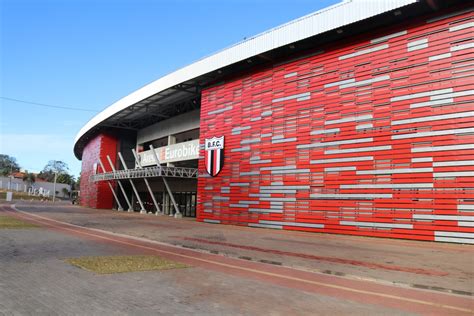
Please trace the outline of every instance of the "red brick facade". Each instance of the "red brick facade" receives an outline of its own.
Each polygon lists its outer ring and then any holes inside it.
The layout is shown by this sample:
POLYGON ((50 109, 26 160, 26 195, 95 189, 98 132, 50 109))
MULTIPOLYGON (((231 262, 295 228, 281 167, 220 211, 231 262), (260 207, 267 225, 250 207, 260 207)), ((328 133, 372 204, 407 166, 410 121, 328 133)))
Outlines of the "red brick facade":
MULTIPOLYGON (((474 55, 473 28, 469 22, 474 13, 466 12, 454 15, 430 17, 328 47, 320 47, 324 52, 302 59, 278 65, 249 74, 203 91, 201 113, 201 139, 225 136, 224 167, 218 176, 198 178, 198 221, 293 230, 428 240, 464 242, 474 234, 474 81, 472 64, 474 55)), ((205 173, 204 159, 199 164, 200 173, 205 173)))
POLYGON ((94 208, 98 208, 111 209, 113 206, 113 195, 106 181, 98 182, 92 182, 89 177, 97 171, 103 172, 98 163, 100 157, 108 173, 111 169, 107 159, 107 155, 109 155, 113 163, 116 164, 117 148, 117 139, 111 135, 105 134, 99 134, 86 145, 83 152, 82 161, 81 182, 80 186, 81 192, 81 205, 94 208))

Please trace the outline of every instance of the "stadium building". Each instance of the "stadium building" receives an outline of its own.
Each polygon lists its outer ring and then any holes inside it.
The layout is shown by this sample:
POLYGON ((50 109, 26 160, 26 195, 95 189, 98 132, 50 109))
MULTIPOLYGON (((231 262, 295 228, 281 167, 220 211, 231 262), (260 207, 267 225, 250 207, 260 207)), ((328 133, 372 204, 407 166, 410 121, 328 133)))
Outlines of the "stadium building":
POLYGON ((75 156, 82 161, 81 202, 84 206, 191 217, 203 222, 265 228, 450 242, 474 243, 474 23, 472 1, 426 1, 404 0, 370 1, 348 0, 300 18, 245 40, 167 75, 139 89, 108 107, 88 122, 77 135, 74 147, 75 156))

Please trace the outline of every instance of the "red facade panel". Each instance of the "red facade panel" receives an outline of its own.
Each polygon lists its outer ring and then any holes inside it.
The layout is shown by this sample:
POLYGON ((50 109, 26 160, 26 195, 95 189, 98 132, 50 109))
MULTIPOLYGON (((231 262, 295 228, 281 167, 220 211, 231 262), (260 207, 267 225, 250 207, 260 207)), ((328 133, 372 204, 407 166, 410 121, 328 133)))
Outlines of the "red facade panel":
POLYGON ((113 163, 116 164, 117 148, 117 139, 111 135, 105 134, 99 134, 87 144, 83 151, 80 190, 81 188, 81 205, 94 208, 98 208, 111 209, 113 206, 113 195, 108 185, 105 181, 99 182, 93 182, 89 177, 96 172, 102 172, 104 171, 100 168, 99 159, 102 161, 107 172, 112 171, 107 160, 107 155, 109 155, 113 163))
MULTIPOLYGON (((224 167, 217 177, 200 177, 198 183, 198 221, 280 229, 440 241, 474 242, 474 81, 473 72, 474 48, 472 20, 473 13, 464 11, 458 14, 426 18, 371 34, 348 43, 338 43, 313 56, 263 69, 205 90, 202 95, 200 139, 225 136, 224 167)), ((199 164, 200 173, 205 173, 204 159, 199 164)))

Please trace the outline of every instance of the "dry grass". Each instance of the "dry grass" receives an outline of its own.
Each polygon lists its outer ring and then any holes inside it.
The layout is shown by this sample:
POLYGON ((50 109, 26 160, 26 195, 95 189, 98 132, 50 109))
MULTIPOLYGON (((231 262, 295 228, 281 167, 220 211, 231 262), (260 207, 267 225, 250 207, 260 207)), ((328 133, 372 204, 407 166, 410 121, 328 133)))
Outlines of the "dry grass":
POLYGON ((157 256, 133 255, 135 256, 101 256, 89 257, 69 258, 64 261, 86 270, 100 274, 106 274, 130 272, 160 270, 187 268, 188 266, 183 264, 167 260, 157 256))
POLYGON ((0 229, 11 229, 30 228, 34 228, 39 226, 32 224, 22 221, 12 217, 3 215, 0 215, 0 229))

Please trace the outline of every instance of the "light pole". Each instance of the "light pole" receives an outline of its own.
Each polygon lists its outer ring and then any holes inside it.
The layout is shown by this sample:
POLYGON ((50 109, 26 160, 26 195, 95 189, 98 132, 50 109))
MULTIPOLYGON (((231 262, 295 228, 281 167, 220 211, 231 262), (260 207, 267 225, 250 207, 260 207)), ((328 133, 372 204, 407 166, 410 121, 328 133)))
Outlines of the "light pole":
POLYGON ((11 186, 11 182, 13 177, 12 172, 13 174, 13 166, 11 162, 10 164, 10 168, 9 181, 8 190, 12 190, 11 186))
POLYGON ((53 190, 53 196, 52 201, 54 204, 55 200, 56 192, 56 187, 57 177, 58 173, 56 171, 55 173, 54 179, 53 190))

